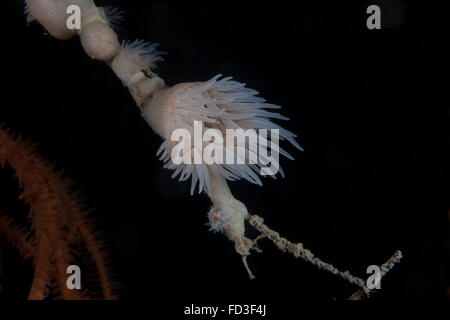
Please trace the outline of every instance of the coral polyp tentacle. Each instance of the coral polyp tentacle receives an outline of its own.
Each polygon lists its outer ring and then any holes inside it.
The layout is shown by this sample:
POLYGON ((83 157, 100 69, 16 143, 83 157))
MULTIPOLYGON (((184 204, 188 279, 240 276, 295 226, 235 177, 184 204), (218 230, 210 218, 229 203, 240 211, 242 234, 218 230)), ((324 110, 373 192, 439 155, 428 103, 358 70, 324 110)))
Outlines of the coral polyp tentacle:
MULTIPOLYGON (((172 153, 178 142, 171 141, 171 135, 176 129, 183 128, 194 134, 194 121, 202 121, 202 130, 213 129, 218 130, 225 137, 227 129, 278 129, 280 138, 289 141, 298 149, 303 150, 295 140, 295 134, 273 123, 271 119, 285 120, 289 119, 277 113, 271 112, 265 109, 280 109, 279 105, 267 104, 263 98, 256 96, 258 92, 245 86, 245 84, 235 81, 230 77, 221 78, 220 74, 205 82, 183 83, 157 93, 155 99, 149 100, 143 109, 143 115, 164 139, 158 153, 166 168, 174 170, 173 179, 179 175, 181 180, 185 180, 192 176, 191 195, 198 181, 198 192, 206 191, 210 195, 210 176, 208 172, 212 172, 217 178, 221 186, 227 180, 245 179, 255 184, 263 185, 259 177, 261 165, 244 163, 240 164, 209 164, 201 163, 193 165, 196 154, 200 154, 207 143, 203 142, 200 149, 196 145, 191 146, 191 163, 175 164, 172 160, 172 153), (158 119, 158 123, 153 119, 158 119)), ((248 152, 254 157, 258 156, 244 142, 235 148, 225 145, 223 151, 233 153, 233 158, 237 155, 237 151, 248 152)), ((258 134, 259 142, 266 147, 270 144, 267 138, 258 134)), ((277 145, 281 154, 289 159, 294 159, 286 151, 277 145)), ((280 170, 281 175, 284 176, 284 172, 280 170)), ((263 160, 267 160, 262 154, 263 160)))

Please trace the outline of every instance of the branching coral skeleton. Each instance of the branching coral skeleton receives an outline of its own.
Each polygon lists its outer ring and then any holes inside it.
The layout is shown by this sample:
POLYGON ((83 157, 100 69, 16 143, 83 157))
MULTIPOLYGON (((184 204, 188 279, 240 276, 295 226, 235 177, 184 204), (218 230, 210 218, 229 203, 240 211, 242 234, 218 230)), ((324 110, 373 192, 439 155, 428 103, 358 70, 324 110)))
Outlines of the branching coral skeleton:
POLYGON ((87 299, 91 297, 103 298, 108 300, 117 298, 117 284, 112 279, 108 258, 104 250, 105 244, 100 238, 95 225, 89 215, 89 211, 85 207, 78 191, 74 190, 71 182, 42 156, 36 152, 36 145, 13 136, 0 125, 0 167, 8 165, 15 170, 20 187, 24 189, 20 197, 30 208, 29 220, 30 226, 21 225, 17 224, 14 218, 0 212, 0 236, 8 241, 12 246, 16 248, 24 260, 32 260, 34 268, 33 282, 28 296, 29 300, 42 300, 49 296, 72 300, 87 299), (98 283, 99 288, 88 287, 83 290, 71 290, 66 286, 67 274, 67 267, 75 262, 74 253, 85 247, 96 270, 96 280, 91 275, 90 279, 98 283))
MULTIPOLYGON (((279 129, 280 139, 287 141, 301 151, 302 149, 295 139, 296 135, 273 122, 272 119, 289 120, 284 116, 268 110, 279 109, 279 106, 267 103, 256 91, 245 87, 242 83, 217 76, 206 82, 181 83, 169 88, 154 71, 155 63, 162 60, 154 45, 139 41, 120 43, 112 25, 117 22, 117 11, 110 8, 106 11, 97 7, 92 0, 26 0, 28 21, 34 19, 43 25, 49 33, 57 39, 64 40, 79 35, 84 50, 92 58, 106 62, 122 82, 128 88, 146 120, 154 131, 164 139, 158 152, 166 167, 175 171, 173 177, 179 176, 181 181, 191 178, 191 194, 198 184, 199 192, 205 191, 212 200, 212 208, 208 214, 211 230, 223 232, 234 243, 236 251, 241 255, 250 277, 254 277, 249 268, 246 259, 252 249, 258 250, 256 242, 263 237, 270 239, 280 250, 288 252, 338 276, 358 286, 361 292, 368 296, 369 290, 362 279, 352 276, 348 271, 343 272, 317 258, 301 244, 293 244, 265 225, 262 218, 249 214, 245 205, 234 198, 226 181, 244 179, 256 184, 261 184, 258 165, 250 164, 175 164, 170 160, 174 145, 171 136, 174 129, 183 128, 192 132, 194 121, 202 121, 203 129, 216 129, 223 133, 228 129, 279 129), (82 21, 81 30, 69 30, 65 24, 67 5, 78 5, 81 9, 82 21), (245 221, 262 234, 257 239, 251 240, 245 236, 245 221)), ((400 259, 402 253, 398 252, 385 264, 385 273, 400 259)), ((294 158, 283 149, 279 148, 281 154, 289 159, 294 158)), ((191 151, 192 157, 201 151, 194 146, 191 151)), ((250 152, 244 144, 236 146, 250 152)), ((284 174, 280 167, 280 174, 284 174)))

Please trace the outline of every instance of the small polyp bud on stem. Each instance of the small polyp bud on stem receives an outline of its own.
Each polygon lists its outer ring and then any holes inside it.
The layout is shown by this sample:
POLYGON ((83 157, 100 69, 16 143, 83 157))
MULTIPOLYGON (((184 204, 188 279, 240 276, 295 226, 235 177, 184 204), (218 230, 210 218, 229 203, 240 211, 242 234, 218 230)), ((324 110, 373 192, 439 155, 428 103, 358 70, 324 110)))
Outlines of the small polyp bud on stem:
POLYGON ((121 46, 116 33, 110 26, 105 15, 104 11, 97 7, 93 3, 82 8, 82 20, 81 29, 79 33, 82 45, 85 51, 91 58, 103 61, 109 61, 120 52, 121 46))
POLYGON ((80 36, 82 45, 85 51, 91 58, 103 61, 109 61, 119 52, 120 48, 120 44, 117 36, 113 29, 105 22, 100 21, 96 21, 83 27, 80 36))
POLYGON ((144 103, 149 102, 154 93, 166 87, 164 81, 155 74, 152 70, 156 62, 162 60, 155 49, 156 45, 155 44, 151 45, 140 40, 137 40, 131 43, 125 42, 124 41, 118 53, 110 63, 110 66, 114 72, 124 85, 128 87, 134 98, 138 106, 143 107, 144 103))

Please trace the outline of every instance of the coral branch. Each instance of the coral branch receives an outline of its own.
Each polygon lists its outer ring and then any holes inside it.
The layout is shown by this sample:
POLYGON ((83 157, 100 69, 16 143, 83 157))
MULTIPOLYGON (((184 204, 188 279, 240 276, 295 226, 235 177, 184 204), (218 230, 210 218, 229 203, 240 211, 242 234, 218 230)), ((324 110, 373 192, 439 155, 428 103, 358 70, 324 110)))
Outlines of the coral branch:
POLYGON ((92 224, 88 223, 86 219, 82 219, 83 216, 76 216, 75 222, 76 226, 80 233, 82 238, 85 242, 94 262, 97 269, 102 289, 103 296, 105 300, 113 300, 117 298, 115 292, 114 294, 115 289, 118 285, 111 280, 112 276, 111 275, 110 269, 107 264, 109 260, 106 256, 106 252, 102 248, 106 246, 102 242, 97 235, 95 231, 93 231, 92 224))
POLYGON ((28 230, 27 230, 25 226, 21 226, 14 223, 13 219, 8 217, 4 215, 0 211, 0 236, 7 241, 14 247, 18 250, 23 259, 28 260, 32 260, 34 257, 34 247, 32 242, 34 238, 30 238, 32 233, 28 230))
MULTIPOLYGON (((397 250, 394 254, 395 255, 391 256, 389 260, 381 266, 381 272, 380 276, 378 280, 379 282, 395 265, 395 264, 399 263, 402 257, 402 255, 401 251, 397 250)), ((362 290, 358 290, 347 299, 350 300, 361 300, 363 297, 365 293, 366 292, 362 290)))
MULTIPOLYGON (((213 205, 208 213, 209 225, 212 231, 224 232, 228 239, 234 242, 236 252, 241 255, 244 266, 251 280, 255 277, 248 266, 247 258, 251 250, 260 251, 257 245, 257 241, 266 237, 272 241, 281 251, 293 254, 295 258, 300 258, 318 267, 319 269, 324 270, 336 275, 350 283, 359 287, 360 296, 365 295, 369 296, 370 292, 363 279, 352 275, 349 271, 340 271, 331 264, 327 263, 316 257, 310 250, 306 249, 302 243, 293 243, 265 225, 263 219, 257 215, 249 214, 245 205, 233 196, 226 182, 222 185, 213 177, 211 180, 211 188, 212 192, 210 196, 213 205), (245 220, 260 233, 254 240, 248 239, 245 235, 245 220)), ((401 254, 399 250, 392 258, 381 267, 383 275, 391 269, 401 258, 401 254)))
POLYGON ((34 272, 32 285, 28 297, 29 300, 43 300, 47 294, 46 284, 51 281, 51 273, 53 266, 51 256, 52 243, 51 242, 48 235, 49 231, 47 227, 48 223, 46 217, 41 217, 38 213, 33 220, 33 228, 35 231, 35 236, 37 240, 36 249, 36 256, 34 264, 34 272))
POLYGON ((63 173, 59 172, 44 158, 36 152, 36 146, 26 141, 14 138, 0 126, 0 163, 3 167, 7 163, 15 170, 23 191, 20 197, 30 208, 31 229, 33 233, 32 240, 28 240, 30 233, 24 228, 15 226, 10 218, 0 216, 0 235, 4 235, 12 244, 18 248, 20 254, 25 258, 33 257, 34 267, 34 276, 28 299, 39 300, 46 298, 49 294, 49 284, 55 284, 57 291, 63 299, 77 300, 86 298, 85 292, 69 289, 66 284, 67 276, 66 270, 69 265, 74 264, 75 259, 71 253, 74 247, 78 245, 80 239, 85 242, 96 266, 102 289, 104 299, 115 299, 115 284, 111 279, 111 275, 104 252, 105 245, 101 243, 88 216, 78 192, 73 190, 72 184, 63 178, 63 173))
POLYGON ((349 273, 349 271, 342 272, 332 265, 323 261, 316 257, 314 255, 311 251, 305 248, 302 243, 293 243, 286 239, 280 236, 278 232, 272 230, 265 225, 263 219, 256 215, 249 215, 246 218, 250 225, 272 241, 281 251, 292 253, 296 258, 300 258, 316 266, 320 269, 325 270, 336 275, 349 282, 358 286, 368 295, 370 290, 366 287, 363 279, 354 276, 349 273))
POLYGON ((90 210, 84 208, 82 197, 77 191, 67 192, 72 189, 72 183, 64 180, 62 174, 50 176, 50 183, 59 187, 54 190, 58 196, 63 210, 68 214, 63 216, 69 219, 66 223, 70 223, 71 227, 70 233, 67 235, 68 241, 77 242, 80 238, 84 241, 97 269, 102 289, 104 299, 109 300, 116 299, 115 288, 117 285, 113 283, 110 269, 107 264, 109 260, 104 250, 100 250, 106 246, 101 240, 94 223, 89 216, 90 210))
MULTIPOLYGON (((262 236, 270 239, 281 251, 293 254, 296 258, 300 258, 316 266, 321 270, 325 270, 338 276, 350 283, 357 285, 360 289, 351 296, 348 300, 358 300, 365 296, 369 296, 371 291, 365 284, 364 280, 358 277, 351 275, 349 271, 342 272, 332 265, 323 261, 315 256, 311 251, 305 248, 302 243, 293 243, 285 238, 281 237, 279 233, 266 226, 262 218, 256 215, 252 215, 248 214, 246 218, 250 225, 262 234, 254 240, 254 244, 262 236)), ((381 273, 378 281, 400 261, 402 257, 402 253, 398 250, 388 261, 381 266, 381 273)), ((250 275, 253 276, 248 268, 244 259, 244 263, 250 275)))

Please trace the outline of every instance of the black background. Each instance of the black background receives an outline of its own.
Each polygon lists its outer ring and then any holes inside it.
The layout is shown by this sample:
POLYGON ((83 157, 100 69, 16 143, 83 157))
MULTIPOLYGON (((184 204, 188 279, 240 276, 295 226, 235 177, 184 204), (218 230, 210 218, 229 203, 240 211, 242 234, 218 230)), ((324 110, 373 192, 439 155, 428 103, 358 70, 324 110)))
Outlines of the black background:
MULTIPOLYGON (((338 267, 365 278, 367 266, 384 262, 399 248, 406 258, 382 281, 382 291, 373 295, 373 300, 424 299, 445 299, 445 288, 449 286, 448 192, 450 76, 450 5, 400 1, 297 1, 293 2, 181 1, 95 1, 116 5, 126 12, 119 39, 132 40, 137 38, 160 43, 160 49, 168 53, 156 72, 171 86, 180 82, 205 81, 221 73, 256 89, 270 102, 283 106, 282 113, 291 119, 281 125, 298 134, 305 153, 287 147, 297 160, 281 160, 286 179, 265 179, 263 188, 243 181, 229 184, 236 197, 245 203, 250 212, 261 215, 268 225, 292 241, 300 241, 320 257, 338 267), (366 9, 369 4, 379 4, 382 11, 382 30, 368 30, 366 9)), ((85 55, 77 38, 67 41, 58 41, 45 34, 39 24, 25 25, 21 0, 2 1, 2 76, 0 122, 40 143, 40 151, 75 179, 93 207, 108 240, 115 270, 125 285, 121 298, 129 300, 153 298, 153 303, 164 303, 179 309, 189 304, 268 303, 321 299, 344 299, 356 290, 352 285, 279 251, 267 239, 261 242, 262 254, 254 254, 247 259, 257 279, 250 280, 232 243, 223 236, 208 231, 206 214, 211 204, 206 194, 189 196, 190 183, 173 180, 154 155, 162 141, 140 116, 139 111, 127 90, 104 63, 94 61, 85 55)), ((32 268, 23 266, 18 258, 7 263, 10 298, 26 298, 32 268)), ((0 209, 25 216, 26 209, 16 199, 19 190, 9 171, 0 172, 0 209)))

